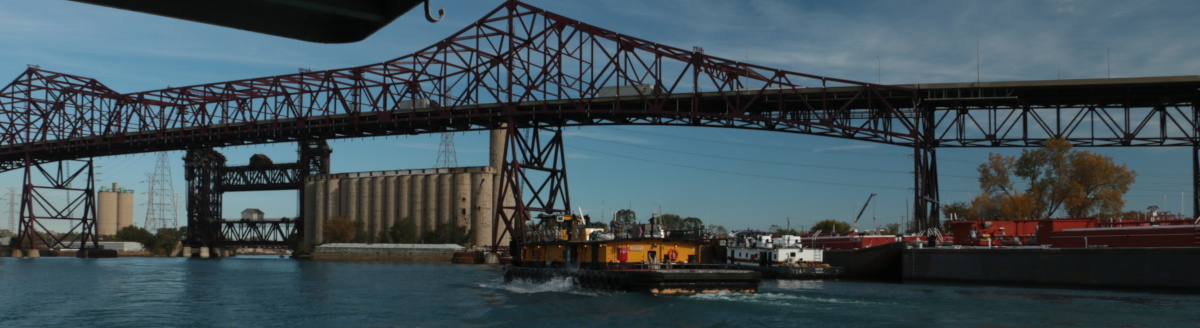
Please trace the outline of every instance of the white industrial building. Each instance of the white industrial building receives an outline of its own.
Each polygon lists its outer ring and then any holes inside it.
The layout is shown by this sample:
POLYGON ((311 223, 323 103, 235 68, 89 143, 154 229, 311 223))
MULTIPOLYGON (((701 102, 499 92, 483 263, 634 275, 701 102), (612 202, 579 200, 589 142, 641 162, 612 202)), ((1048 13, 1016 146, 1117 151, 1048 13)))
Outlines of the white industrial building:
POLYGON ((143 249, 144 247, 141 243, 128 241, 101 241, 97 244, 103 249, 109 250, 124 251, 138 251, 143 249))

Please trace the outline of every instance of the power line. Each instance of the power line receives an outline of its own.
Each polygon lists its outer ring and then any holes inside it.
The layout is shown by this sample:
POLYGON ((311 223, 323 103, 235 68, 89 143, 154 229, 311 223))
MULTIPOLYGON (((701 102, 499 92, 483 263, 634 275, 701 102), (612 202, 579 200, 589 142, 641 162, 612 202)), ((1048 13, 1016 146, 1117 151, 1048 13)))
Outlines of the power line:
MULTIPOLYGON (((812 165, 749 159, 723 156, 706 154, 689 152, 667 149, 637 145, 613 141, 599 139, 577 135, 576 137, 596 141, 626 146, 653 150, 697 156, 741 161, 759 163, 799 167, 816 168, 838 170, 857 171, 861 172, 863 171, 889 173, 912 174, 910 171, 888 170, 855 168, 812 165)), ((939 174, 939 177, 951 177, 973 179, 977 179, 977 177, 961 176, 955 175, 939 174)))
MULTIPOLYGON (((894 190, 911 190, 911 188, 897 187, 890 187, 875 185, 868 185, 848 183, 840 183, 790 178, 755 174, 735 172, 712 169, 671 163, 639 158, 611 153, 572 145, 571 148, 628 159, 664 165, 680 167, 711 172, 753 177, 801 182, 819 184, 871 188, 894 190)), ((964 192, 968 190, 939 189, 939 191, 958 192, 964 192)))
POLYGON ((640 161, 699 170, 712 172, 771 179, 784 180, 818 184, 845 186, 863 187, 868 188, 876 188, 896 190, 908 190, 908 188, 898 187, 889 187, 874 185, 868 185, 819 181, 799 179, 771 176, 718 170, 679 164, 670 163, 633 157, 606 152, 586 148, 575 146, 570 146, 573 148, 623 158, 640 161))

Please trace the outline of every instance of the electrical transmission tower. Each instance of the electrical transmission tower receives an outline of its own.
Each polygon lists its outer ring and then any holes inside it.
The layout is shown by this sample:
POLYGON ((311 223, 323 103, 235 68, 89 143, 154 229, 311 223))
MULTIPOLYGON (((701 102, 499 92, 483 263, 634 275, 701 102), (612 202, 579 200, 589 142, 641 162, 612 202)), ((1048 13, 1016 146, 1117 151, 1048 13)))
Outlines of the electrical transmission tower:
POLYGON ((7 192, 9 207, 8 212, 9 218, 8 222, 8 226, 11 232, 15 234, 17 233, 17 226, 16 222, 17 212, 16 208, 18 196, 22 195, 18 192, 16 188, 9 187, 7 192))
POLYGON ((458 166, 457 161, 453 133, 449 132, 442 133, 437 160, 435 168, 449 168, 458 166))
POLYGON ((173 190, 172 175, 167 152, 159 152, 154 174, 147 174, 148 179, 147 198, 147 211, 144 225, 145 229, 155 233, 162 228, 177 228, 177 197, 173 190))

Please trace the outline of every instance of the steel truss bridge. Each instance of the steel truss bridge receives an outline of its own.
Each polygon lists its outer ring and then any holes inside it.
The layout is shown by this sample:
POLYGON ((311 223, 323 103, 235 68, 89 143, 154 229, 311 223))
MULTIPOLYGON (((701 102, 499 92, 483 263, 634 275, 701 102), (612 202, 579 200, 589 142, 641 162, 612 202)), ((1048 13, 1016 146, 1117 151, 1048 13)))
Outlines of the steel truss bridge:
MULTIPOLYGON (((171 150, 188 150, 188 225, 213 227, 219 208, 218 158, 210 153, 214 147, 298 141, 302 148, 327 139, 499 129, 509 129, 500 187, 513 192, 515 206, 496 206, 494 245, 521 225, 527 212, 570 209, 560 131, 565 126, 620 125, 672 125, 734 128, 804 134, 858 140, 912 148, 914 216, 918 228, 938 227, 937 149, 948 147, 1038 147, 1050 138, 1065 138, 1078 147, 1193 147, 1193 176, 1200 170, 1200 131, 1197 124, 1200 76, 1074 80, 900 85, 878 85, 771 68, 707 55, 700 48, 686 50, 611 31, 510 0, 457 33, 415 53, 378 64, 130 93, 115 92, 94 79, 30 67, 0 92, 0 171, 25 170, 27 179, 21 210, 20 239, 33 235, 39 216, 30 197, 34 184, 29 177, 43 163, 103 156, 171 150), (522 137, 516 129, 532 129, 551 136, 522 137), (525 172, 532 170, 550 173, 532 180, 525 172)), ((227 242, 221 233, 189 228, 189 241, 227 242)), ((322 172, 300 163, 307 175, 322 172)), ((1200 196, 1200 180, 1194 178, 1195 194, 1200 196)))

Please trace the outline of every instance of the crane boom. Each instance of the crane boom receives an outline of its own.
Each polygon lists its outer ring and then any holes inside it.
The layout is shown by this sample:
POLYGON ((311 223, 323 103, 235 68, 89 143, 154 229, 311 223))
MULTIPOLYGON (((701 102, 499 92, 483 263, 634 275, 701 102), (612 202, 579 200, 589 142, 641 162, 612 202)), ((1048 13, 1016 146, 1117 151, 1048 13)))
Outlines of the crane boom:
POLYGON ((862 215, 865 211, 866 206, 868 205, 873 197, 877 195, 878 194, 872 193, 868 198, 866 202, 860 211, 860 212, 854 221, 851 227, 850 226, 850 231, 853 232, 862 215))

